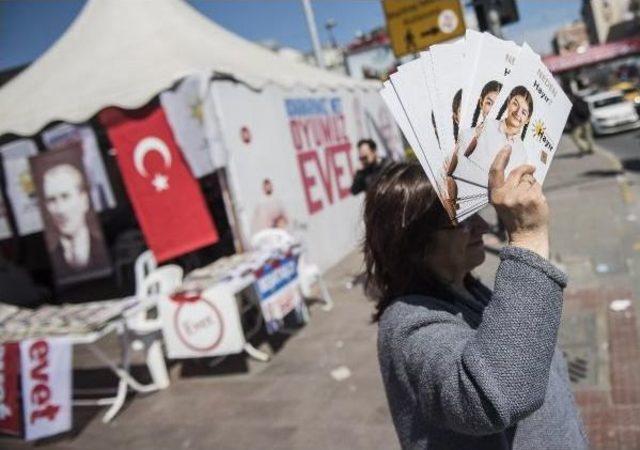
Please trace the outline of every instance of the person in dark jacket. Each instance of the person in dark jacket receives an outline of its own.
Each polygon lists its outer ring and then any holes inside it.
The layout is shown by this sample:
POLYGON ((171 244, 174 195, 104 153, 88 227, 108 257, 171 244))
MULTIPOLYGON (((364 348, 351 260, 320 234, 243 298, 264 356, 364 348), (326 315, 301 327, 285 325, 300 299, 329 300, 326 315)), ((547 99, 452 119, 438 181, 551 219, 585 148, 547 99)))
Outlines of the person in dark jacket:
POLYGON ((591 115, 587 103, 579 96, 573 95, 571 99, 573 106, 568 121, 571 127, 571 136, 579 151, 579 156, 582 156, 586 154, 592 154, 594 150, 594 142, 592 126, 590 120, 591 115))
POLYGON ((359 160, 362 167, 356 173, 353 180, 351 188, 351 194, 356 195, 362 192, 366 192, 373 183, 382 169, 386 165, 386 160, 378 157, 376 143, 371 139, 362 139, 357 144, 359 160))
POLYGON ((587 449, 587 438, 570 389, 566 363, 557 343, 566 276, 549 261, 548 219, 549 210, 540 186, 532 176, 535 167, 526 165, 517 167, 505 178, 504 172, 511 150, 507 147, 498 153, 489 178, 490 199, 507 228, 511 244, 502 250, 493 292, 472 276, 470 271, 483 262, 485 255, 482 236, 488 229, 486 222, 476 215, 456 226, 452 226, 434 190, 417 163, 394 163, 385 168, 366 196, 364 252, 368 287, 366 291, 377 298, 374 320, 378 322, 378 359, 392 417, 402 449, 498 450, 503 449, 587 449))

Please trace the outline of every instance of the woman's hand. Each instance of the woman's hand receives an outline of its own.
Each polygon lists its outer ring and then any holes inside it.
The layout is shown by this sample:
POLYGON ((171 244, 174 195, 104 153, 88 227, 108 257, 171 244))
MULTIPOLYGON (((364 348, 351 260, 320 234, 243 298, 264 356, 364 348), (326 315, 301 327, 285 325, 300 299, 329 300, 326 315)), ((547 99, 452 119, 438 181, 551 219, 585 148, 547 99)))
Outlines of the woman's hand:
POLYGON ((511 146, 505 146, 497 155, 491 167, 489 174, 489 200, 494 206, 500 218, 503 222, 508 232, 510 239, 510 245, 526 248, 537 253, 544 258, 548 258, 549 250, 548 223, 549 217, 549 209, 540 185, 533 176, 536 167, 529 165, 522 165, 511 171, 506 178, 504 172, 509 160, 511 152, 511 146))

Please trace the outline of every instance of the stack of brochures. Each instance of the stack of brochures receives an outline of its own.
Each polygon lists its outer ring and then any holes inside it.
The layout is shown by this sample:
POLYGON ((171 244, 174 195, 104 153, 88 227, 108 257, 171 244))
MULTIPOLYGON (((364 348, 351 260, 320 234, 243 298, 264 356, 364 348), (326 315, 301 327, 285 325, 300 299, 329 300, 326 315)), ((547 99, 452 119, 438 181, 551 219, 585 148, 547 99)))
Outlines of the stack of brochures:
POLYGON ((512 42, 499 39, 487 33, 467 31, 466 36, 454 42, 434 45, 414 60, 400 66, 384 85, 381 93, 453 222, 461 222, 488 204, 488 186, 489 170, 498 152, 507 145, 512 149, 505 173, 522 164, 535 165, 534 177, 542 185, 556 150, 571 108, 570 100, 536 53, 526 43, 520 46, 512 42))

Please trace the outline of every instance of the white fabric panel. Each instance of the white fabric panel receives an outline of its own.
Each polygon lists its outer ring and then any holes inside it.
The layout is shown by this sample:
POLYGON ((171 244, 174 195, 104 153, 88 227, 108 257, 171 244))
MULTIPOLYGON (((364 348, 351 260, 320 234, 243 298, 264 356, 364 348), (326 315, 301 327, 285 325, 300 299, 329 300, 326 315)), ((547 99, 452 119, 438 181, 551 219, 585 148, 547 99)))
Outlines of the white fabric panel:
MULTIPOLYGON (((303 242, 308 251, 309 260, 319 265, 323 270, 336 263, 359 244, 362 234, 362 195, 355 197, 348 192, 352 181, 351 171, 359 168, 355 146, 357 139, 365 136, 357 131, 359 127, 366 132, 365 126, 358 126, 353 106, 356 93, 345 90, 311 92, 305 89, 286 90, 273 85, 260 92, 254 91, 241 84, 223 81, 213 83, 213 89, 221 107, 221 127, 224 131, 224 140, 229 150, 229 172, 231 188, 245 243, 249 242, 251 235, 257 231, 253 218, 266 207, 278 217, 285 216, 286 228, 303 242), (286 109, 286 100, 326 106, 327 112, 304 116, 304 107, 286 109), (337 122, 342 129, 320 142, 313 134, 337 122), (308 126, 309 138, 297 136, 298 149, 294 142, 293 124, 296 120, 308 126), (269 197, 264 192, 263 184, 265 179, 271 180, 273 191, 269 197)), ((375 104, 375 100, 366 98, 359 101, 364 105, 375 104)), ((374 91, 367 95, 375 96, 382 105, 379 94, 374 91)), ((390 135, 398 132, 393 121, 390 135)))

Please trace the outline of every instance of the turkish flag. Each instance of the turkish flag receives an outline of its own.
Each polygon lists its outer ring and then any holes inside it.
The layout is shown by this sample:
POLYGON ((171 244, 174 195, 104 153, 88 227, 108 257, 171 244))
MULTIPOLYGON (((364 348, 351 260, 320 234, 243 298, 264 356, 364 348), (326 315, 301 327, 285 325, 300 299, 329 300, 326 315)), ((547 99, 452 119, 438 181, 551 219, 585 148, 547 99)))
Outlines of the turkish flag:
POLYGON ((192 176, 181 155, 163 110, 158 105, 131 112, 115 108, 109 108, 101 112, 99 117, 116 151, 117 160, 128 194, 148 245, 158 262, 164 261, 217 242, 218 234, 197 182, 192 176))

